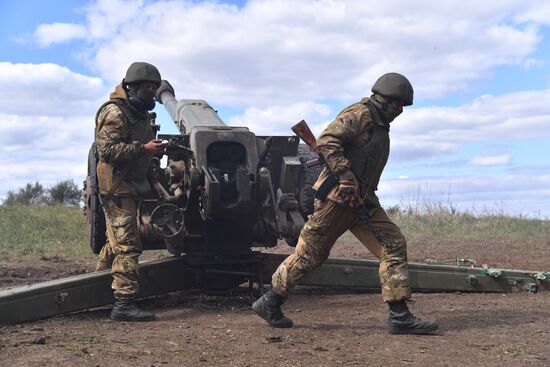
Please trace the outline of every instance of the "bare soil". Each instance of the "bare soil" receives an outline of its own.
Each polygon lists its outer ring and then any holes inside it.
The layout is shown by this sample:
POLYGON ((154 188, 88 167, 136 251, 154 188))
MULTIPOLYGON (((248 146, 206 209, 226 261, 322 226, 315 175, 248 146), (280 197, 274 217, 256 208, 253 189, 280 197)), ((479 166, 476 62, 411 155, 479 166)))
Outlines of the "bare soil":
MULTIPOLYGON (((109 308, 25 324, 0 327, 0 366, 295 366, 550 366, 550 291, 535 294, 414 294, 413 313, 439 321, 441 333, 435 336, 388 336, 385 327, 387 308, 378 294, 355 295, 319 295, 295 294, 284 306, 284 311, 296 322, 293 329, 271 329, 250 310, 253 299, 249 296, 182 296, 177 294, 143 302, 142 307, 155 311, 158 321, 136 324, 109 320, 109 308)), ((550 239, 537 242, 509 243, 505 241, 465 242, 452 241, 436 242, 429 240, 409 247, 409 261, 423 261, 427 258, 441 261, 458 258, 475 258, 478 265, 486 264, 492 267, 549 271, 548 254, 550 239)), ((93 260, 62 258, 29 259, 15 264, 0 262, 0 289, 91 271, 93 260)), ((364 248, 349 237, 343 237, 333 250, 332 257, 372 258, 364 248)), ((283 253, 292 251, 285 244, 271 250, 283 253)))

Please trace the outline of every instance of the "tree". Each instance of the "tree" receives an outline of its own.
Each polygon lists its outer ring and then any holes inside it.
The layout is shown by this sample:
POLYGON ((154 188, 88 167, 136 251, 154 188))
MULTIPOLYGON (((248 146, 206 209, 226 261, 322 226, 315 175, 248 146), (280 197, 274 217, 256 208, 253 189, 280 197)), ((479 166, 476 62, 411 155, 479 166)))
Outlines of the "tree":
POLYGON ((25 187, 20 189, 16 192, 12 191, 8 191, 6 198, 3 202, 3 205, 38 205, 46 202, 45 188, 39 183, 35 181, 35 184, 27 183, 25 187))
POLYGON ((49 195, 48 203, 52 205, 58 205, 79 206, 82 198, 82 192, 80 188, 76 185, 72 179, 70 180, 61 181, 50 187, 47 191, 49 195))

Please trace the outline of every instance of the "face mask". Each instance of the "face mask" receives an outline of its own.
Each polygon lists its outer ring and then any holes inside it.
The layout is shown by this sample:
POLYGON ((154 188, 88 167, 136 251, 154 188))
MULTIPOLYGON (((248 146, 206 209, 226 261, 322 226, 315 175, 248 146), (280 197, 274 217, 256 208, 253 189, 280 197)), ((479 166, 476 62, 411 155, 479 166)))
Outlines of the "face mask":
POLYGON ((389 124, 398 116, 402 113, 402 109, 398 109, 393 106, 386 97, 380 95, 374 94, 371 98, 372 102, 377 108, 379 112, 384 123, 389 124))
POLYGON ((147 103, 154 102, 155 92, 155 91, 149 88, 143 88, 141 84, 137 89, 136 92, 137 97, 138 97, 147 103))
POLYGON ((138 110, 143 112, 147 110, 150 111, 155 108, 154 94, 149 89, 145 89, 140 87, 136 88, 128 88, 128 99, 132 106, 138 110))
POLYGON ((394 119, 402 113, 402 109, 398 109, 396 108, 391 104, 387 104, 387 107, 383 113, 384 115, 385 122, 388 123, 392 122, 394 119))

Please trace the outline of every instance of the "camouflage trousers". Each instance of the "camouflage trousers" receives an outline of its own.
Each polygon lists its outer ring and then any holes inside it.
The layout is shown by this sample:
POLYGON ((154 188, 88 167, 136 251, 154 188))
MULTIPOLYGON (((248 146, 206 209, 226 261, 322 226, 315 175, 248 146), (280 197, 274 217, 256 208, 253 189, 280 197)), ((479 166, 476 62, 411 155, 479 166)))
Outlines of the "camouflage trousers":
POLYGON ((343 206, 330 200, 323 202, 316 200, 314 212, 301 231, 294 253, 287 257, 272 276, 272 288, 280 295, 285 296, 295 288, 301 278, 308 272, 320 266, 328 257, 335 242, 346 230, 350 230, 370 252, 380 259, 379 273, 382 291, 382 297, 385 302, 398 301, 410 298, 410 290, 408 277, 407 254, 406 240, 399 229, 380 206, 370 218, 370 226, 361 219, 357 211, 348 206, 343 206), (379 241, 375 236, 371 228, 378 232, 379 241))
POLYGON ((138 262, 138 257, 142 252, 142 248, 139 233, 137 217, 137 206, 138 202, 135 198, 119 197, 115 197, 107 201, 102 200, 107 226, 107 242, 101 249, 96 266, 96 271, 102 270, 110 268, 113 278, 112 286, 115 298, 133 298, 139 293, 138 277, 139 273, 138 262))

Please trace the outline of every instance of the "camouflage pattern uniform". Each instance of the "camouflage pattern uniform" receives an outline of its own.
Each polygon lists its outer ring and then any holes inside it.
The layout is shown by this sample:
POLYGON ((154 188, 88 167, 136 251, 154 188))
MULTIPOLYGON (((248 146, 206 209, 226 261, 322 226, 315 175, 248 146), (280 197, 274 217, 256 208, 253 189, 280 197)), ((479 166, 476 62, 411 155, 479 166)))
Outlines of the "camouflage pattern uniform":
MULTIPOLYGON (((410 290, 408 278, 406 240, 397 226, 390 220, 380 204, 375 192, 389 155, 389 124, 384 122, 373 103, 366 97, 360 101, 345 108, 321 134, 317 142, 319 148, 332 172, 337 176, 351 169, 358 182, 359 193, 369 215, 368 224, 362 217, 357 209, 345 204, 338 195, 338 185, 331 189, 325 201, 315 200, 315 210, 301 232, 295 251, 279 266, 272 279, 273 290, 279 295, 286 296, 306 273, 320 266, 327 258, 335 242, 346 230, 350 230, 369 250, 380 259, 379 273, 382 289, 382 295, 385 302, 401 301, 410 298, 410 290)), ((325 167, 313 188, 318 189, 327 177, 329 173, 325 167)))
POLYGON ((152 156, 144 151, 143 145, 155 137, 148 112, 140 112, 129 103, 122 85, 118 85, 110 96, 110 100, 99 109, 96 120, 96 142, 100 160, 97 167, 98 185, 106 219, 108 240, 100 252, 96 270, 111 268, 113 279, 112 287, 116 298, 134 298, 139 291, 138 280, 138 258, 142 251, 137 212, 140 198, 152 191, 147 177, 151 164, 152 156), (106 198, 111 191, 110 198, 106 198))

